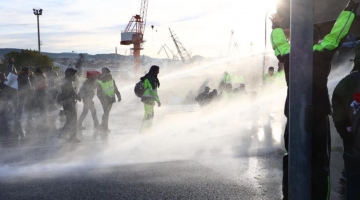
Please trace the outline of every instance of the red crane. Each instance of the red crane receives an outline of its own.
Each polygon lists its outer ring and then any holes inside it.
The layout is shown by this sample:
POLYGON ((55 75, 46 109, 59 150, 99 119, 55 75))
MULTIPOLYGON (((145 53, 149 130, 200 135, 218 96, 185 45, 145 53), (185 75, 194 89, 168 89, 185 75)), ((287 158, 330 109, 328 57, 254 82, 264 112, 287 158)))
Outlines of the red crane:
POLYGON ((140 52, 143 48, 142 47, 142 43, 144 42, 143 38, 145 29, 147 12, 148 4, 148 0, 141 0, 141 2, 140 15, 136 15, 132 17, 128 24, 126 28, 121 34, 121 40, 120 44, 123 45, 128 45, 133 44, 133 48, 130 49, 133 50, 134 60, 134 69, 135 73, 139 72, 141 61, 140 52))

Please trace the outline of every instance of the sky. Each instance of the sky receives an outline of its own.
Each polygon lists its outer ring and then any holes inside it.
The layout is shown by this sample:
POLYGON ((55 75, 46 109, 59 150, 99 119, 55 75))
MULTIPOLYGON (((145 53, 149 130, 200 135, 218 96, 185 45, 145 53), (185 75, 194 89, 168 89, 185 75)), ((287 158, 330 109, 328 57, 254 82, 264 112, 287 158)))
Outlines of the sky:
MULTIPOLYGON (((107 53, 115 53, 115 46, 119 55, 129 54, 131 46, 120 45, 120 34, 125 28, 132 16, 140 13, 141 0, 18 0, 9 0, 0 2, 0 48, 38 49, 37 44, 37 20, 31 9, 36 8, 43 8, 43 13, 40 17, 40 23, 41 51, 57 53, 64 52, 70 52, 96 54, 107 53)), ((166 44, 175 53, 176 49, 168 28, 173 30, 186 49, 193 55, 199 55, 205 57, 216 57, 228 55, 229 44, 233 50, 235 42, 239 45, 237 54, 262 52, 264 48, 265 20, 274 10, 276 0, 261 0, 255 1, 235 0, 203 0, 199 1, 187 0, 148 0, 147 21, 145 31, 145 41, 141 54, 157 58, 166 58, 165 51, 158 53, 162 45, 166 44), (235 32, 231 40, 231 31, 235 32), (269 13, 266 18, 267 10, 269 13)), ((268 19, 268 35, 270 31, 270 21, 268 19)))

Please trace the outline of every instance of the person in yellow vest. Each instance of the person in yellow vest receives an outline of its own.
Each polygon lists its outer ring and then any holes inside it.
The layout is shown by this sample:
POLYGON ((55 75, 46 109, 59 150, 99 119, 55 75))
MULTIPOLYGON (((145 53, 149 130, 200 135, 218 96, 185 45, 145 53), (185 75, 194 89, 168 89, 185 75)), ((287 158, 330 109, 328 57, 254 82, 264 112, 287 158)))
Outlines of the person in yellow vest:
POLYGON ((155 102, 157 102, 159 108, 161 105, 161 103, 157 93, 157 88, 161 87, 160 86, 160 83, 157 77, 159 73, 159 67, 155 65, 153 65, 145 76, 140 78, 143 84, 144 90, 145 90, 141 98, 142 103, 143 101, 145 112, 143 120, 141 127, 140 132, 144 132, 150 128, 151 128, 154 115, 154 110, 155 102))
POLYGON ((110 132, 108 128, 109 112, 110 113, 112 106, 116 101, 115 96, 116 95, 119 103, 121 101, 121 97, 120 93, 117 88, 116 84, 112 76, 109 68, 105 67, 103 68, 102 69, 102 73, 99 77, 97 81, 97 95, 100 101, 104 111, 102 118, 101 126, 100 130, 105 137, 109 131, 110 132))
POLYGON ((275 81, 276 76, 275 75, 274 70, 274 66, 273 68, 272 66, 268 68, 268 73, 266 73, 263 77, 263 84, 266 85, 270 85, 274 83, 275 81))
POLYGON ((228 100, 232 98, 234 96, 232 84, 226 84, 225 90, 221 92, 220 96, 221 96, 222 99, 228 100))
POLYGON ((278 69, 275 74, 275 77, 276 81, 275 81, 278 86, 286 86, 285 73, 284 68, 284 64, 280 62, 278 62, 278 69))

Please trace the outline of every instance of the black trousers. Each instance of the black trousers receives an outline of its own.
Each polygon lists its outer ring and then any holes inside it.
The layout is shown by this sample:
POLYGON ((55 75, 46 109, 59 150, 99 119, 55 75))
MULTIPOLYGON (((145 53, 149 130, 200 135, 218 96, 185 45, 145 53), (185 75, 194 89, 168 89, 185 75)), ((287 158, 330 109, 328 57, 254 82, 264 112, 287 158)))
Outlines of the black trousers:
MULTIPOLYGON (((330 132, 329 119, 327 115, 315 115, 313 119, 313 124, 312 139, 311 146, 312 144, 311 173, 311 195, 313 200, 322 200, 329 199, 330 193, 330 172, 329 167, 330 161, 331 143, 330 132)), ((283 157, 283 191, 284 199, 288 199, 288 154, 283 157)), ((289 154, 289 120, 287 122, 284 135, 285 147, 289 154)))
POLYGON ((101 129, 104 131, 108 131, 108 126, 109 116, 113 103, 113 101, 106 100, 102 100, 100 101, 104 111, 102 118, 101 129))
POLYGON ((75 138, 76 137, 77 129, 77 115, 76 106, 75 102, 63 102, 63 108, 66 119, 66 121, 61 131, 61 133, 62 135, 67 134, 69 135, 69 140, 71 140, 75 138))

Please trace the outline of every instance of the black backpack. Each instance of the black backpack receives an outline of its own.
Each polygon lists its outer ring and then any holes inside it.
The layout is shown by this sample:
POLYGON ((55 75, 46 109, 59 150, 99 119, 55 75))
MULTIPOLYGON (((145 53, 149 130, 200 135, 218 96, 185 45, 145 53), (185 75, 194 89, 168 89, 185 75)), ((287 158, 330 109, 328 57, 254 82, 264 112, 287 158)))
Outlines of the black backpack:
MULTIPOLYGON (((350 111, 351 118, 351 120, 350 118, 352 124, 351 129, 352 134, 354 143, 353 148, 353 153, 355 157, 360 158, 360 104, 358 105, 357 105, 354 103, 352 103, 350 107, 351 107, 351 113, 350 111)), ((360 86, 360 71, 359 71, 351 74, 354 79, 356 82, 358 87, 357 87, 359 90, 360 86)))
POLYGON ((137 97, 141 98, 145 90, 143 86, 143 82, 142 81, 138 81, 140 82, 137 82, 134 88, 134 92, 137 97))

